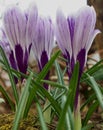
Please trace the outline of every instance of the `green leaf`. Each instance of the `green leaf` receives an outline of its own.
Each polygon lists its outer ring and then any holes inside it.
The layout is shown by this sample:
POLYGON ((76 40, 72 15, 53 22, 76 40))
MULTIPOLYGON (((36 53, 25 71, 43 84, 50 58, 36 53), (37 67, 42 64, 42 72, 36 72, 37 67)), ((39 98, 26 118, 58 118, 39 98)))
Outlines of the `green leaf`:
POLYGON ((98 62, 85 72, 89 74, 94 74, 92 73, 97 72, 95 71, 99 69, 97 68, 103 66, 101 63, 103 62, 103 58, 102 60, 98 62))
POLYGON ((37 91, 44 95, 45 93, 45 96, 50 102, 52 106, 58 114, 59 115, 61 111, 61 108, 58 103, 49 93, 45 88, 38 83, 34 81, 33 80, 34 86, 30 89, 32 89, 32 93, 35 89, 35 87, 37 91))
POLYGON ((74 107, 75 98, 76 92, 76 91, 78 83, 79 69, 79 62, 77 62, 74 69, 71 80, 70 79, 69 87, 69 91, 71 91, 72 92, 69 99, 70 100, 70 104, 72 111, 74 107))
MULTIPOLYGON (((39 116, 38 114, 39 117, 35 120, 38 121, 38 119, 41 125, 42 130, 48 130, 47 126, 46 125, 45 121, 42 110, 37 97, 36 92, 35 90, 34 93, 35 101, 38 112, 39 116)), ((35 123, 36 123, 36 122, 35 121, 35 123)))
POLYGON ((0 85, 0 90, 1 92, 4 96, 8 102, 12 110, 15 111, 14 103, 12 101, 7 93, 4 88, 0 85))
POLYGON ((85 126, 87 125, 88 121, 93 113, 97 108, 99 104, 98 101, 96 101, 90 106, 85 118, 84 119, 82 125, 85 126))
POLYGON ((93 94, 82 104, 81 108, 81 112, 85 106, 90 103, 94 100, 96 99, 96 95, 94 94, 93 94))
POLYGON ((44 79, 50 69, 56 58, 60 55, 60 51, 57 52, 53 55, 49 61, 44 67, 38 76, 36 80, 37 81, 41 81, 39 80, 44 79))
POLYGON ((63 74, 59 65, 57 61, 55 61, 56 71, 57 71, 58 81, 61 85, 64 85, 63 74))
MULTIPOLYGON (((60 115, 58 123, 57 128, 56 130, 62 130, 66 127, 65 124, 66 120, 66 116, 68 109, 71 109, 69 108, 70 102, 69 98, 67 98, 63 108, 62 107, 61 115, 60 115)), ((68 97, 70 96, 71 92, 69 92, 68 97)), ((69 121, 68 122, 69 124, 69 121)), ((70 127, 71 129, 71 126, 70 127)))
POLYGON ((102 65, 103 60, 102 60, 98 62, 94 65, 92 66, 94 67, 92 67, 86 71, 86 72, 82 74, 81 81, 82 82, 87 80, 87 75, 85 74, 88 74, 94 77, 97 82, 98 79, 98 81, 103 79, 103 75, 102 77, 103 74, 103 70, 102 72, 103 68, 103 63, 102 65))
POLYGON ((91 130, 91 129, 93 126, 93 124, 89 124, 85 126, 80 130, 91 130))
POLYGON ((92 74, 92 75, 95 79, 97 81, 102 81, 103 79, 103 66, 101 69, 100 67, 97 71, 92 74))
POLYGON ((56 87, 60 89, 61 88, 62 89, 66 89, 66 86, 64 85, 62 85, 58 83, 46 80, 41 80, 41 82, 46 83, 54 87, 56 87))
POLYGON ((44 119, 42 112, 42 110, 39 104, 40 103, 36 103, 37 108, 39 115, 39 117, 41 125, 42 130, 48 130, 45 122, 44 119))
POLYGON ((103 109, 103 95, 98 85, 93 77, 88 75, 89 74, 87 74, 90 84, 93 90, 94 90, 98 100, 102 109, 103 109))
POLYGON ((24 86, 22 93, 21 92, 21 96, 18 104, 17 110, 15 116, 14 122, 13 125, 13 129, 11 130, 18 130, 19 126, 20 120, 23 118, 26 107, 26 105, 30 92, 29 94, 29 90, 31 82, 33 75, 33 73, 31 73, 26 82, 25 88, 24 86))
MULTIPOLYGON (((40 73, 38 75, 35 80, 35 82, 40 83, 43 78, 44 80, 44 78, 47 74, 54 62, 56 58, 60 55, 60 51, 59 51, 55 53, 44 67, 40 73)), ((32 102, 34 98, 34 93, 31 89, 31 93, 29 99, 28 97, 27 108, 25 111, 25 117, 26 117, 30 108, 32 102)), ((40 91, 39 91, 40 93, 42 92, 40 91)), ((36 86, 35 89, 37 88, 36 86)))
MULTIPOLYGON (((73 108, 74 104, 75 94, 78 82, 79 69, 79 65, 78 61, 76 65, 75 65, 71 80, 70 79, 70 83, 68 93, 66 100, 66 101, 63 108, 62 109, 61 113, 57 127, 57 130, 63 130, 64 128, 66 116, 68 109, 71 109, 71 104, 73 108)), ((71 127, 72 129, 72 126, 71 127)))
MULTIPOLYGON (((59 85, 65 86, 63 76, 64 78, 64 76, 60 67, 60 66, 57 61, 55 61, 55 65, 57 74, 58 80, 57 82, 61 84, 59 85)), ((56 88, 54 94, 55 99, 56 98, 58 94, 59 95, 63 89, 60 90, 59 88, 56 88)), ((62 96, 61 99, 62 101, 61 106, 62 108, 64 106, 64 102, 63 99, 64 101, 64 96, 62 96)))
POLYGON ((7 59, 5 54, 1 46, 0 47, 0 52, 2 56, 3 60, 4 63, 6 68, 7 68, 7 70, 10 80, 13 91, 13 92, 15 99, 17 105, 18 103, 18 98, 19 100, 18 95, 17 88, 16 87, 14 78, 12 72, 10 68, 10 66, 7 59))

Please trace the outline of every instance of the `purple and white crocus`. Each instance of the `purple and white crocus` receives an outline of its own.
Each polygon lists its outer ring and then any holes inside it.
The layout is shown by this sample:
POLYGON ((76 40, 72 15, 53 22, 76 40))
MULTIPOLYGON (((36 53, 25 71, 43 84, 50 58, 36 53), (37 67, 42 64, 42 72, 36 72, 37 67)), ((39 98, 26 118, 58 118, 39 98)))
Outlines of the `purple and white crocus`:
MULTIPOLYGON (((82 8, 75 14, 70 16, 69 16, 66 18, 63 13, 59 10, 58 9, 56 20, 56 37, 58 45, 60 48, 64 56, 67 60, 68 71, 69 79, 71 78, 73 71, 75 65, 78 60, 80 67, 79 72, 78 83, 79 85, 80 78, 84 68, 85 64, 87 60, 87 54, 90 48, 95 37, 99 32, 99 30, 95 29, 96 18, 96 14, 94 8, 92 7, 86 6, 82 8)), ((77 88, 75 100, 75 107, 77 107, 79 90, 79 86, 78 84, 77 88)))
MULTIPOLYGON (((28 13, 23 13, 25 12, 21 11, 19 7, 15 6, 10 8, 5 11, 3 19, 4 31, 7 40, 9 45, 10 45, 10 49, 11 49, 9 53, 8 58, 12 68, 21 72, 25 74, 26 74, 27 69, 28 65, 28 61, 31 48, 31 43, 32 45, 31 38, 31 33, 32 33, 30 28, 32 28, 32 22, 34 19, 34 23, 36 26, 36 23, 38 15, 37 7, 35 6, 30 7, 30 10, 29 8, 28 13)), ((2 44, 4 44, 3 42, 2 40, 2 44)))
MULTIPOLYGON (((45 65, 46 65, 50 58, 53 47, 54 39, 54 28, 51 20, 49 19, 51 18, 47 18, 43 17, 44 18, 39 17, 37 21, 37 24, 35 30, 35 34, 33 31, 32 38, 32 49, 34 53, 35 58, 38 63, 39 69, 41 71, 45 65)), ((45 78, 46 80, 49 79, 49 71, 45 78)), ((48 85, 46 84, 44 84, 44 86, 47 90, 48 89, 48 85)))

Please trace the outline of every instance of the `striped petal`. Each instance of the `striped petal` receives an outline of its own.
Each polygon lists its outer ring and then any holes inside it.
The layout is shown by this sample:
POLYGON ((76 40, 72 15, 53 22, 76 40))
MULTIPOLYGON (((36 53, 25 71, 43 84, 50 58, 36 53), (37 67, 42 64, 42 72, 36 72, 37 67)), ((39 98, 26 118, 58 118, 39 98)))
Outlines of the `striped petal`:
POLYGON ((13 7, 7 10, 4 15, 4 25, 7 37, 8 37, 9 41, 11 44, 11 45, 13 48, 14 50, 14 46, 17 44, 21 44, 23 48, 25 46, 26 40, 26 18, 25 16, 17 6, 15 7, 13 7))
POLYGON ((50 58, 50 57, 54 43, 54 27, 50 18, 45 18, 44 22, 45 32, 45 50, 47 53, 49 60, 50 58))
POLYGON ((76 58, 76 57, 79 51, 84 48, 87 52, 87 48, 89 49, 92 43, 93 38, 92 37, 95 33, 95 37, 97 33, 99 33, 99 31, 97 31, 95 32, 96 15, 95 11, 93 7, 86 6, 86 7, 81 8, 76 15, 75 26, 74 31, 75 33, 73 41, 73 49, 75 53, 75 60, 76 58), (92 40, 90 40, 91 38, 92 40))
POLYGON ((37 21, 37 25, 36 26, 34 34, 33 32, 33 37, 32 41, 33 45, 32 46, 34 54, 38 62, 38 59, 40 62, 41 57, 43 52, 46 51, 48 58, 49 60, 50 56, 53 46, 54 37, 54 33, 53 29, 54 30, 51 20, 47 18, 43 18, 39 17, 37 21))
POLYGON ((71 39, 70 31, 69 27, 68 22, 66 18, 63 13, 59 10, 57 11, 56 24, 56 36, 58 45, 62 51, 65 56, 66 54, 66 50, 69 52, 70 58, 72 54, 71 39))
POLYGON ((35 34, 36 23, 37 25, 38 11, 37 6, 34 4, 30 5, 30 6, 28 10, 27 15, 28 19, 27 17, 27 23, 26 36, 26 41, 27 47, 30 43, 31 45, 33 34, 34 32, 35 34))

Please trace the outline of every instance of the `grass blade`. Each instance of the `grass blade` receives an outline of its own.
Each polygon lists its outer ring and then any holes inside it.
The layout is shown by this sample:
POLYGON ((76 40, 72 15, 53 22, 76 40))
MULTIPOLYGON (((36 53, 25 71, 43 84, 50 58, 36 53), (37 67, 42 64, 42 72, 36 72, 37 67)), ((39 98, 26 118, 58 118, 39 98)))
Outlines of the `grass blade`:
POLYGON ((66 101, 63 108, 62 109, 61 115, 59 119, 59 124, 58 122, 57 130, 63 130, 64 128, 64 127, 66 116, 68 109, 72 108, 71 107, 71 103, 73 108, 74 103, 73 105, 74 101, 73 103, 75 97, 75 93, 78 81, 79 68, 79 64, 77 61, 77 64, 75 66, 72 77, 70 83, 68 93, 66 100, 66 101))
POLYGON ((0 85, 0 90, 1 92, 4 96, 8 102, 12 110, 15 111, 14 103, 12 101, 7 93, 4 88, 0 85))
MULTIPOLYGON (((38 75, 35 80, 35 84, 37 82, 38 83, 42 82, 40 81, 44 79, 50 69, 54 62, 56 58, 60 55, 60 51, 59 51, 55 53, 44 67, 40 73, 38 75)), ((31 93, 29 99, 27 103, 27 109, 25 109, 25 118, 27 116, 28 112, 29 109, 34 98, 34 93, 31 89, 31 93)), ((34 86, 35 89, 38 89, 36 88, 38 87, 34 86)), ((39 91, 40 93, 42 92, 40 91, 39 91)), ((59 112, 59 111, 58 110, 58 112, 59 112)))
POLYGON ((0 52, 2 56, 3 60, 4 63, 6 68, 7 68, 7 70, 10 80, 13 91, 13 92, 15 99, 17 105, 18 103, 18 98, 19 100, 18 95, 18 93, 16 87, 16 86, 12 72, 10 68, 10 66, 7 59, 5 54, 1 46, 0 47, 0 52))
POLYGON ((93 90, 94 90, 98 100, 102 109, 103 109, 103 95, 98 85, 93 77, 88 75, 87 73, 88 79, 89 81, 93 90))
POLYGON ((91 129, 93 126, 93 124, 89 124, 85 126, 80 130, 91 130, 91 129))
POLYGON ((96 102, 94 103, 90 106, 85 118, 83 121, 82 125, 85 126, 87 125, 88 121, 93 113, 97 108, 99 104, 98 101, 94 101, 96 102))
MULTIPOLYGON (((13 128, 12 130, 18 130, 19 126, 20 120, 21 119, 23 118, 26 107, 26 105, 29 95, 29 91, 30 85, 33 75, 32 73, 31 73, 28 79, 27 79, 25 87, 22 92, 21 95, 18 105, 15 117, 14 121, 13 128)), ((34 89, 34 91, 35 91, 35 90, 34 89)))
POLYGON ((94 94, 93 94, 82 104, 81 108, 81 112, 85 106, 90 103, 94 100, 96 99, 96 95, 94 94))
POLYGON ((58 83, 46 80, 41 80, 41 82, 46 83, 54 87, 61 88, 62 89, 66 89, 66 86, 64 85, 62 85, 58 83))
POLYGON ((36 80, 37 81, 41 81, 39 80, 44 79, 48 72, 55 60, 60 54, 60 51, 59 51, 55 53, 49 61, 44 67, 38 76, 36 80))
POLYGON ((74 69, 71 80, 70 79, 69 90, 73 91, 72 92, 72 93, 69 99, 70 101, 70 105, 73 111, 75 99, 76 90, 78 83, 79 69, 79 62, 77 62, 74 69))
POLYGON ((39 104, 40 103, 36 103, 37 108, 39 115, 39 117, 41 125, 42 130, 48 130, 45 122, 44 119, 42 112, 42 110, 39 104))
POLYGON ((39 93, 39 90, 41 94, 42 92, 44 96, 45 93, 45 96, 50 102, 52 106, 58 114, 59 115, 61 111, 61 108, 57 101, 53 98, 45 88, 38 83, 34 81, 34 86, 32 88, 32 93, 35 89, 36 86, 36 89, 39 93))

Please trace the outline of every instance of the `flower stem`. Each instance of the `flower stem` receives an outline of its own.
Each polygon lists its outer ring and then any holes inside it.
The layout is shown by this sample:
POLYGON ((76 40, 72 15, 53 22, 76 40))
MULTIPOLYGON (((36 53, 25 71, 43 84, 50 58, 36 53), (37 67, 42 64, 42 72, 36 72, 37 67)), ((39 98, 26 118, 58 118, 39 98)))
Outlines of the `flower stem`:
POLYGON ((81 119, 80 106, 80 96, 78 96, 78 100, 76 109, 74 111, 74 130, 81 130, 81 119))

